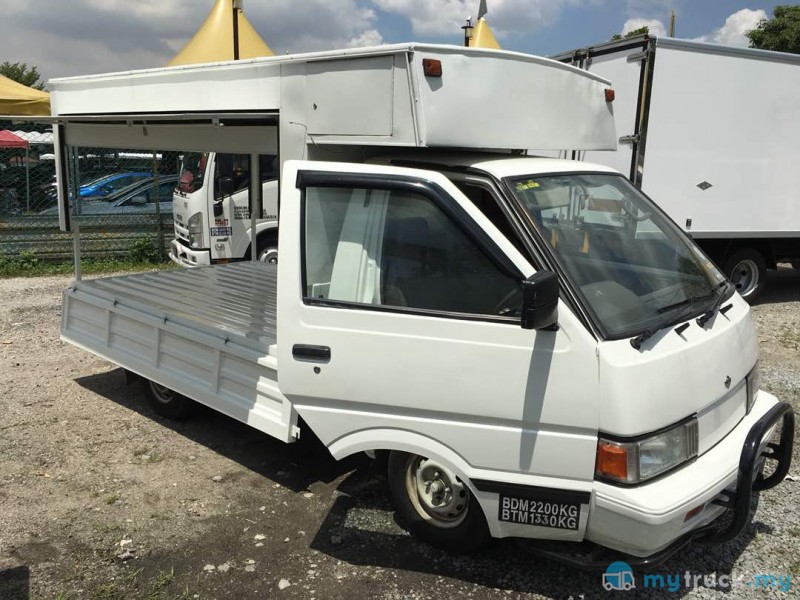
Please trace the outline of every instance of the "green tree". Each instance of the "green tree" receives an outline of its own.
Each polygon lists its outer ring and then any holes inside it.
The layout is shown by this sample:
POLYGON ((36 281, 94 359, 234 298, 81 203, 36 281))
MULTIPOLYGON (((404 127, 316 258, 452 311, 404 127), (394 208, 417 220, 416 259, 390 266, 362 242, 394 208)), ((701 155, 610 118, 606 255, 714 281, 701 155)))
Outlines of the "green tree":
POLYGON ((643 27, 633 30, 625 34, 626 35, 616 34, 612 35, 611 41, 615 41, 633 37, 649 33, 649 26, 643 26, 643 27))
POLYGON ((754 48, 800 54, 800 5, 791 6, 783 5, 774 7, 774 15, 772 19, 763 19, 756 28, 747 33, 750 43, 750 47, 754 48))
POLYGON ((0 74, 23 85, 39 90, 44 90, 44 82, 41 81, 41 76, 36 66, 29 67, 26 63, 22 62, 13 63, 6 61, 0 64, 0 74))

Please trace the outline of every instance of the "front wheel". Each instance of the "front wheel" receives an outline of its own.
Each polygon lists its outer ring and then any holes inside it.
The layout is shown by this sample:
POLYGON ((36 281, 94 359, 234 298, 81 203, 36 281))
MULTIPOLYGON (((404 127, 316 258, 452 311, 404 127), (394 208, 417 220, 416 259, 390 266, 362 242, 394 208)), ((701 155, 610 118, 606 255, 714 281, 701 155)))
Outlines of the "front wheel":
POLYGON ((489 539, 489 530, 481 508, 466 484, 445 465, 437 460, 403 452, 391 451, 388 462, 388 482, 393 503, 399 516, 413 534, 429 544, 451 552, 468 552, 477 548, 489 539))
POLYGON ((190 415, 194 407, 193 401, 178 393, 168 388, 150 380, 144 380, 144 390, 149 404, 156 413, 163 417, 174 420, 182 420, 190 415))
POLYGON ((741 296, 749 303, 753 303, 764 289, 766 282, 766 263, 761 253, 751 248, 740 248, 731 254, 731 256, 727 259, 723 268, 725 274, 732 282, 741 296))
POLYGON ((270 232, 259 235, 257 239, 257 260, 271 264, 277 264, 278 260, 278 245, 277 232, 270 232))

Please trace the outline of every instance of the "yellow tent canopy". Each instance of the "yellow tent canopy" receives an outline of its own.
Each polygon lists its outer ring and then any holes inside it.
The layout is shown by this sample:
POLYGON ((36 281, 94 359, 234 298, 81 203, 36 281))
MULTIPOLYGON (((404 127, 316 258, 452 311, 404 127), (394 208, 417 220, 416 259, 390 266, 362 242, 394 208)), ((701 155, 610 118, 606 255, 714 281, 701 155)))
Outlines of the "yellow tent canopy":
POLYGON ((0 75, 0 114, 7 115, 51 115, 49 94, 23 85, 0 75))
POLYGON ((473 33, 469 41, 469 47, 483 48, 500 49, 500 46, 495 37, 489 25, 484 18, 480 18, 474 28, 473 33))
POLYGON ((497 49, 501 49, 490 27, 484 18, 488 11, 486 0, 481 0, 478 13, 476 20, 477 22, 468 41, 468 47, 497 49))
MULTIPOLYGON (((218 0, 204 23, 194 36, 184 47, 166 66, 172 66, 234 60, 233 41, 233 7, 232 0, 218 0)), ((240 59, 275 55, 255 30, 241 11, 238 16, 239 52, 240 59)))

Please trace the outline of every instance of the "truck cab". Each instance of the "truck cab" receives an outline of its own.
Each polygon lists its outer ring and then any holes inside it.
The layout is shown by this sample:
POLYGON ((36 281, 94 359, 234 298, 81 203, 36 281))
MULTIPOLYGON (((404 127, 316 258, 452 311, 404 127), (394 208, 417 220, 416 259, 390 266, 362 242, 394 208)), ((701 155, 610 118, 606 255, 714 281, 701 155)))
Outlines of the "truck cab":
POLYGON ((189 152, 182 156, 179 181, 173 196, 173 210, 175 237, 170 246, 170 259, 182 266, 201 266, 249 258, 251 251, 252 228, 251 211, 261 206, 261 217, 257 217, 255 234, 258 260, 275 262, 277 258, 278 164, 275 155, 260 155, 261 198, 251 200, 249 192, 250 180, 250 155, 242 154, 205 152, 189 152))
POLYGON ((591 542, 646 562, 675 551, 693 538, 728 540, 746 524, 752 490, 776 485, 788 468, 793 417, 788 406, 759 389, 757 342, 747 304, 713 264, 664 213, 618 172, 598 165, 532 157, 438 155, 413 160, 387 159, 376 165, 288 162, 284 176, 278 294, 277 356, 281 389, 306 423, 338 459, 358 451, 389 450, 389 484, 396 507, 417 534, 433 544, 462 550, 488 535, 591 542), (760 478, 766 448, 784 419, 779 468, 766 486, 760 478), (728 502, 735 525, 717 529, 728 502))

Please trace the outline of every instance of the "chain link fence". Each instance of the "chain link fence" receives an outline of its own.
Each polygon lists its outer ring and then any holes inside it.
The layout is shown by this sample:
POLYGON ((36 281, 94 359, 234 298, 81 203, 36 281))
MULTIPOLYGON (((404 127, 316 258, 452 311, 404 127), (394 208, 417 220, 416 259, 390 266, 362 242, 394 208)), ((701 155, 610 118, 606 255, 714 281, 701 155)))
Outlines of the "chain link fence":
MULTIPOLYGON (((140 258, 149 247, 155 260, 165 260, 173 234, 172 191, 177 184, 180 153, 143 151, 130 149, 86 148, 68 147, 65 162, 68 173, 67 184, 72 220, 80 229, 81 255, 86 258, 140 258)), ((32 253, 42 261, 71 260, 73 253, 73 235, 59 231, 56 163, 51 132, 6 129, 0 126, 0 257, 11 258, 32 253)))

